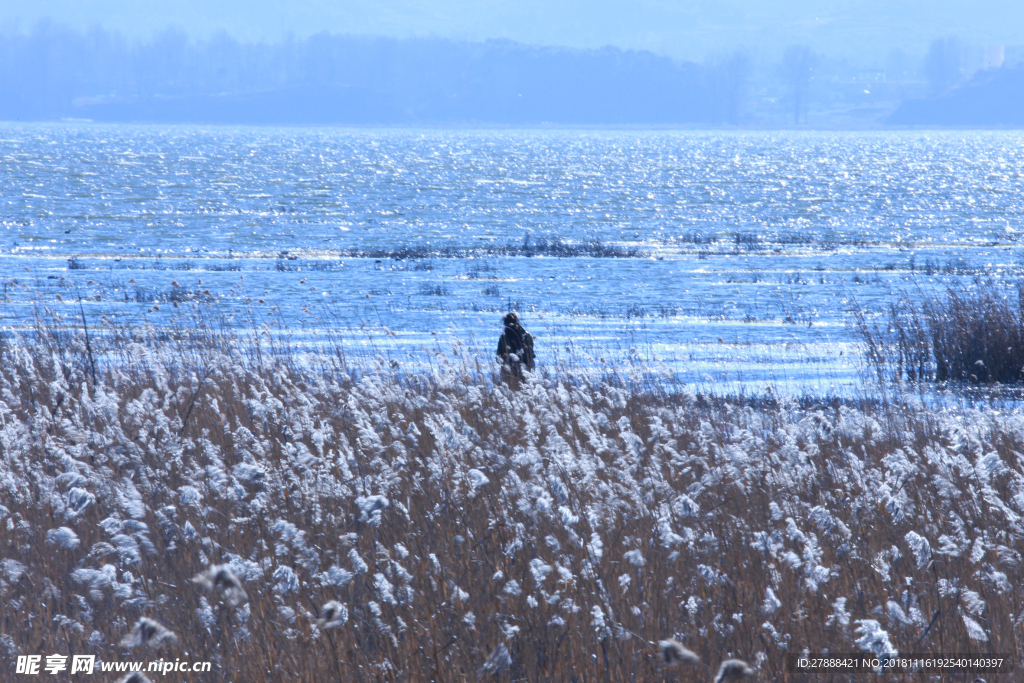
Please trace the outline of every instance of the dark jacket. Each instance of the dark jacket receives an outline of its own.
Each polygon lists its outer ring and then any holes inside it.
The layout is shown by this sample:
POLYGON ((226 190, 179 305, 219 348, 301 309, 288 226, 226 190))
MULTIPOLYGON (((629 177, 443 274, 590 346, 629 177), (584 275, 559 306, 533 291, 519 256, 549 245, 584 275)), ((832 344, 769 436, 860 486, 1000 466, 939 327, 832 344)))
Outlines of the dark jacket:
POLYGON ((532 336, 520 325, 506 327, 499 340, 497 355, 504 360, 510 352, 516 354, 528 369, 532 370, 534 366, 534 356, 532 336))

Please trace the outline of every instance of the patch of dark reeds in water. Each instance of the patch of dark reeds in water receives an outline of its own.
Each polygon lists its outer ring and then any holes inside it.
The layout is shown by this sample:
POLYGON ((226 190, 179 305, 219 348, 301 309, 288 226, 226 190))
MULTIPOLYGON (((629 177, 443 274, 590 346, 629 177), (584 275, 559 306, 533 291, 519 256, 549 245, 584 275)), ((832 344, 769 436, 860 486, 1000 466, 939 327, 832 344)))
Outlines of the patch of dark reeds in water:
POLYGON ((136 285, 132 288, 126 288, 119 292, 112 292, 108 294, 108 298, 115 299, 122 299, 126 302, 131 301, 137 303, 152 304, 168 303, 177 304, 191 302, 210 303, 217 300, 217 296, 208 289, 198 288, 190 288, 178 285, 173 285, 167 288, 152 288, 136 285))
POLYGON ((471 248, 448 246, 423 245, 398 247, 391 249, 351 249, 340 252, 344 257, 403 260, 407 259, 511 257, 533 257, 540 256, 570 258, 576 257, 603 258, 644 258, 650 256, 649 252, 637 247, 625 247, 606 244, 597 240, 582 242, 566 242, 559 239, 532 238, 528 236, 520 243, 508 243, 471 248))
POLYGON ((418 293, 422 295, 437 296, 450 296, 452 293, 451 289, 444 283, 437 284, 425 284, 420 286, 418 293))
POLYGON ((994 284, 977 283, 949 287, 943 295, 912 295, 905 293, 891 303, 881 320, 869 321, 863 311, 855 311, 857 330, 865 344, 868 362, 881 380, 956 382, 987 385, 1020 383, 1024 376, 1024 287, 1019 283, 1015 291, 1009 291, 994 284))
POLYGON ((566 311, 567 315, 605 319, 622 318, 628 320, 654 317, 667 318, 682 315, 687 309, 675 304, 651 304, 647 305, 633 304, 619 307, 596 304, 574 306, 566 311))
POLYGON ((467 279, 481 279, 494 277, 497 272, 497 268, 492 263, 484 262, 476 262, 471 264, 466 273, 467 279))
POLYGON ((241 265, 233 263, 213 263, 204 267, 205 270, 216 272, 238 272, 242 270, 241 265))

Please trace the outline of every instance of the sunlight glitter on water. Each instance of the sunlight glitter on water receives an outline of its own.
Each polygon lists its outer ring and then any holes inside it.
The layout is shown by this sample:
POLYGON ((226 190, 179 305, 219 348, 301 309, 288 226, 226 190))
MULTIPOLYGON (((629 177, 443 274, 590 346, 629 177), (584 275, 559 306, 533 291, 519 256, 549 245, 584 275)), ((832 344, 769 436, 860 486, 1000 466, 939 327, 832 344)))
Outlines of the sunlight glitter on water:
POLYGON ((1019 190, 1024 143, 1021 133, 741 133, 574 131, 433 131, 176 127, 6 126, 0 132, 0 182, 5 189, 0 217, 0 266, 4 274, 2 324, 9 329, 25 327, 39 304, 96 319, 106 315, 128 324, 160 323, 198 302, 237 326, 272 320, 298 339, 315 339, 301 330, 326 327, 366 335, 384 349, 436 343, 437 337, 473 339, 488 354, 504 311, 517 308, 544 349, 581 348, 595 358, 636 348, 697 381, 854 382, 852 306, 878 312, 901 291, 933 291, 979 278, 1013 286, 1021 274, 1024 201, 1019 190))

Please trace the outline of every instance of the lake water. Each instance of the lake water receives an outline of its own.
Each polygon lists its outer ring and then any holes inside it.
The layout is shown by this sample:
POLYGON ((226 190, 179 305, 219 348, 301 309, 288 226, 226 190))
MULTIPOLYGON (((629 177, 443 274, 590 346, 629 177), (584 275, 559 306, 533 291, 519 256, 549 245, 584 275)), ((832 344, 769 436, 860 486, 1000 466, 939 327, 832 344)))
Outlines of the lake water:
POLYGON ((69 315, 104 316, 124 324, 163 323, 196 300, 240 327, 272 319, 285 325, 300 344, 329 326, 350 346, 416 366, 424 348, 458 337, 487 355, 497 343, 502 312, 515 308, 535 338, 540 363, 575 352, 594 359, 657 358, 695 384, 786 384, 826 393, 855 385, 859 364, 849 311, 856 304, 876 312, 901 291, 927 291, 978 278, 1014 286, 1022 271, 1024 134, 1017 132, 887 132, 445 131, 2 124, 0 128, 0 266, 5 298, 0 324, 8 330, 24 328, 40 304, 69 315))

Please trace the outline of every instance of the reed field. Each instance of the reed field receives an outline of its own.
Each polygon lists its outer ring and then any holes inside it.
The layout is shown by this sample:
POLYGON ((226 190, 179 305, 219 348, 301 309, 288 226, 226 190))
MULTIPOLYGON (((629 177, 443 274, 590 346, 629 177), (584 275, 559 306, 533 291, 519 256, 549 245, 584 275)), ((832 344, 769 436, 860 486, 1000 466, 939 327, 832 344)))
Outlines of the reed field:
MULTIPOLYGON (((710 681, 723 660, 742 658, 760 681, 864 681, 876 675, 787 673, 786 656, 795 653, 1017 653, 1024 623, 1021 556, 1024 548, 1024 415, 1015 411, 929 406, 906 396, 822 401, 763 395, 731 398, 696 394, 655 368, 543 364, 521 381, 503 379, 495 361, 446 342, 421 351, 424 370, 407 371, 382 356, 355 363, 328 348, 299 355, 259 332, 247 336, 198 322, 171 329, 78 329, 55 324, 1 342, 0 366, 0 653, 9 667, 18 655, 93 654, 101 661, 180 659, 212 662, 209 674, 174 673, 165 680, 257 682, 271 681, 710 681), (665 667, 657 644, 675 638, 702 661, 665 667)), ((971 681, 975 676, 884 673, 879 680, 971 681)), ((1018 680, 1014 674, 985 674, 987 681, 1018 680)))

